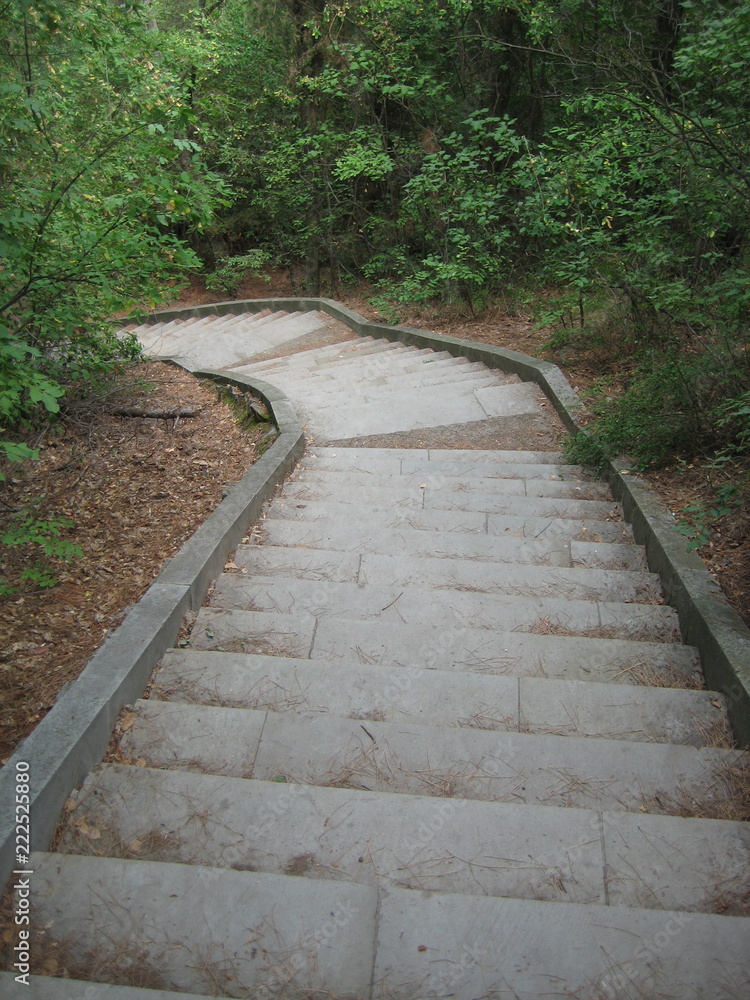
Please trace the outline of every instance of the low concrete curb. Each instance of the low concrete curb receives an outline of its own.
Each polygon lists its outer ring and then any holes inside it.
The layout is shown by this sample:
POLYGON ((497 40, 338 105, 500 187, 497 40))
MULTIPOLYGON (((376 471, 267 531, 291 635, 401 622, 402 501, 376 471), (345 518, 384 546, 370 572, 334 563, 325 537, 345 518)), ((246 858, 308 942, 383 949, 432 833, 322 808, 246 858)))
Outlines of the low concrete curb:
MULTIPOLYGON (((708 686, 726 695, 735 736, 741 745, 750 747, 750 631, 738 614, 727 603, 699 556, 687 553, 685 539, 674 531, 675 521, 668 509, 643 480, 622 473, 625 462, 610 462, 604 474, 617 500, 623 503, 626 519, 633 525, 636 541, 646 546, 650 570, 660 574, 668 599, 678 612, 685 641, 699 649, 708 686)), ((164 310, 148 317, 155 322, 193 316, 261 311, 265 309, 295 311, 319 310, 346 324, 358 334, 439 350, 515 374, 524 380, 536 382, 550 399, 568 432, 580 431, 581 402, 558 366, 517 352, 416 329, 372 322, 330 299, 305 297, 230 301, 182 309, 164 310)))
POLYGON ((269 406, 280 435, 240 481, 230 486, 222 502, 169 562, 138 603, 94 655, 78 678, 62 691, 51 711, 19 746, 0 773, 0 886, 4 886, 16 865, 15 773, 18 762, 28 763, 31 787, 31 850, 47 850, 60 813, 70 793, 104 755, 120 708, 140 698, 160 657, 174 644, 185 612, 199 607, 210 581, 221 572, 228 552, 235 548, 248 524, 257 518, 262 506, 304 452, 305 438, 292 407, 280 391, 258 380, 201 371, 200 376, 233 384, 257 396, 269 406))

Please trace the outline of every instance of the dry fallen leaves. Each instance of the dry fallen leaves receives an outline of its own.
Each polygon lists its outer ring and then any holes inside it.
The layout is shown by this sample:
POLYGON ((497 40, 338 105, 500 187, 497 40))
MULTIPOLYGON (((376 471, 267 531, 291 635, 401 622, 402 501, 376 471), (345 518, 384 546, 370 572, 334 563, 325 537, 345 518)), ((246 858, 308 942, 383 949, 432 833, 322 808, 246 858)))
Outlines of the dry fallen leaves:
MULTIPOLYGON (((156 577, 164 561, 184 543, 221 500, 224 486, 241 478, 256 456, 255 441, 269 429, 265 422, 248 431, 239 428, 232 408, 218 397, 215 387, 170 364, 150 363, 123 372, 100 399, 79 404, 44 435, 39 461, 17 468, 0 487, 0 500, 14 509, 39 500, 46 510, 75 522, 67 537, 84 549, 80 559, 53 567, 60 583, 48 590, 23 589, 0 604, 0 762, 5 762, 16 745, 52 707, 61 688, 75 678, 103 640, 116 627, 156 577), (112 416, 113 405, 142 404, 161 408, 190 407, 200 411, 194 419, 168 420, 112 416)), ((19 572, 22 550, 1 550, 0 575, 10 579, 19 572)))

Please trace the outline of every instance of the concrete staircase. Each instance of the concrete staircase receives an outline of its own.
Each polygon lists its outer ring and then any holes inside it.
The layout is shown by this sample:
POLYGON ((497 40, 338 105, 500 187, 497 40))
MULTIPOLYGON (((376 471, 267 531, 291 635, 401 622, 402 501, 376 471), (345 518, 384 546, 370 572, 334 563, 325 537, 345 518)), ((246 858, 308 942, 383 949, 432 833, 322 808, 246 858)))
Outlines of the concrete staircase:
MULTIPOLYGON (((148 694, 120 719, 120 745, 71 799, 55 852, 34 856, 35 907, 43 944, 56 961, 33 984, 38 1000, 160 1000, 169 996, 281 998, 604 1000, 746 1000, 750 995, 750 831, 739 819, 749 754, 730 748, 723 697, 701 689, 699 655, 680 641, 678 620, 605 487, 552 452, 350 447, 314 445, 227 565, 183 643, 163 657, 148 694), (140 989, 65 981, 59 973, 100 983, 130 983, 140 989)), ((419 421, 493 420, 534 402, 533 391, 487 369, 392 345, 359 341, 237 367, 284 388, 318 440, 430 426, 419 421)), ((276 334, 271 314, 256 321, 268 343, 276 334)), ((199 324, 181 327, 179 350, 199 324)))

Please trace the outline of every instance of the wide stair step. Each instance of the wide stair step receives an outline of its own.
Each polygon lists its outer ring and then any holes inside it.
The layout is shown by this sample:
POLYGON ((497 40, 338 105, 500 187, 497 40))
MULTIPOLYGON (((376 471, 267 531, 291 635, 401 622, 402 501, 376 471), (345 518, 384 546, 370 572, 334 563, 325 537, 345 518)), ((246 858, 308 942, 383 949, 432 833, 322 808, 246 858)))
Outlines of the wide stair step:
POLYGON ((748 763, 742 751, 617 740, 601 740, 499 731, 357 720, 298 712, 270 712, 149 700, 135 704, 136 722, 122 738, 123 753, 150 766, 195 770, 238 777, 411 794, 514 802, 563 807, 580 807, 677 814, 699 808, 715 811, 722 809, 731 792, 733 772, 748 763))
POLYGON ((194 865, 75 856, 37 855, 32 856, 41 918, 71 940, 71 950, 85 966, 93 951, 99 962, 117 963, 125 951, 136 952, 140 970, 155 970, 163 989, 211 995, 297 996, 314 993, 411 1000, 416 996, 493 996, 509 989, 519 996, 549 997, 551 985, 559 989, 637 985, 644 996, 658 996, 659 983, 680 984, 680 997, 726 999, 734 985, 746 986, 746 920, 740 917, 620 907, 395 889, 382 892, 370 886, 194 865))
MULTIPOLYGON (((324 616, 325 607, 312 607, 309 613, 268 611, 262 612, 220 608, 201 608, 190 639, 194 649, 266 654, 289 657, 308 657, 314 660, 355 662, 489 674, 539 677, 676 687, 699 685, 699 663, 696 651, 679 643, 577 635, 559 619, 539 618, 534 631, 508 631, 445 621, 438 625, 406 624, 394 616, 383 622, 353 619, 344 611, 340 617, 324 616)), ((612 628, 595 628, 590 631, 613 635, 612 628)))
POLYGON ((302 658, 180 649, 167 653, 155 675, 152 696, 164 700, 260 710, 329 714, 351 719, 388 721, 493 730, 603 737, 638 741, 682 743, 700 746, 714 738, 723 720, 724 698, 711 692, 691 689, 648 688, 643 686, 465 672, 358 662, 355 658, 340 660, 331 655, 322 671, 320 661, 302 658))
POLYGON ((743 913, 750 882, 746 861, 750 832, 746 824, 722 820, 691 821, 673 817, 571 808, 562 811, 533 805, 355 791, 347 788, 301 785, 118 765, 105 765, 87 779, 71 810, 72 820, 58 849, 72 853, 209 866, 371 886, 633 907, 713 912, 720 897, 724 912, 743 913), (207 805, 222 802, 221 811, 207 805))

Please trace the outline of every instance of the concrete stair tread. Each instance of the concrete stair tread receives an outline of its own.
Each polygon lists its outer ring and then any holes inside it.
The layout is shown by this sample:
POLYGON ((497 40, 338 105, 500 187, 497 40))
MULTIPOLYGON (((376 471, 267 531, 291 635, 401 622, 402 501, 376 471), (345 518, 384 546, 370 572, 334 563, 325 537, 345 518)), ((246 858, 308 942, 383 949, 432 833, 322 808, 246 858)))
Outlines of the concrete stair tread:
POLYGON ((518 476, 496 477, 481 477, 471 474, 464 476, 444 475, 438 470, 424 474, 403 473, 392 476, 379 470, 366 472, 351 470, 340 471, 329 469, 317 469, 308 467, 295 474, 287 481, 291 484, 298 480, 313 491, 317 485, 331 485, 343 493, 349 489, 362 490, 375 485, 380 492, 392 488, 395 496, 402 496, 407 491, 419 490, 454 491, 460 493, 497 494, 506 496, 547 497, 568 497, 584 500, 603 500, 615 504, 609 489, 604 482, 562 479, 556 476, 528 478, 518 476))
POLYGON ((544 565, 577 566, 612 569, 646 570, 646 558, 642 548, 632 544, 583 542, 570 539, 570 533, 547 537, 491 536, 462 532, 437 531, 427 532, 409 528, 380 528, 368 534, 360 524, 334 519, 309 522, 268 517, 263 521, 259 539, 264 544, 305 549, 324 549, 345 552, 373 553, 449 559, 468 559, 500 564, 513 562, 544 565))
POLYGON ((327 662, 322 670, 320 661, 305 658, 203 651, 188 648, 168 651, 154 675, 151 698, 258 710, 326 713, 347 718, 459 727, 690 744, 701 747, 714 733, 721 733, 727 716, 723 697, 712 692, 689 689, 652 688, 627 684, 457 672, 450 670, 360 663, 355 660, 327 662))
POLYGON ((348 380, 350 384, 358 379, 383 374, 400 372, 405 366, 414 365, 415 353, 398 345, 374 342, 365 349, 338 352, 338 356, 332 352, 322 353, 325 348, 312 349, 308 360, 304 363, 297 362, 294 355, 276 360, 265 369, 267 378, 278 383, 280 387, 305 385, 336 378, 348 380))
POLYGON ((380 622, 341 617, 319 617, 203 607, 198 613, 191 635, 191 646, 198 650, 217 650, 307 658, 322 661, 386 665, 412 670, 421 668, 490 675, 525 676, 677 688, 696 685, 700 675, 697 651, 682 644, 567 635, 556 623, 549 621, 548 634, 481 628, 446 622, 405 624, 396 619, 380 622))
POLYGON ((665 982, 678 988, 680 1000, 735 1000, 748 992, 747 921, 740 917, 631 909, 624 907, 482 897, 394 888, 380 895, 370 887, 277 875, 103 858, 34 855, 34 866, 41 889, 54 880, 66 889, 63 906, 40 893, 39 906, 52 937, 74 939, 76 952, 95 951, 111 959, 128 934, 114 902, 127 899, 137 924, 146 923, 151 931, 141 965, 156 965, 170 989, 215 993, 217 966, 233 993, 258 992, 285 999, 316 990, 376 1000, 412 1000, 416 996, 471 998, 499 995, 504 991, 531 998, 581 994, 593 983, 610 991, 639 989, 642 996, 657 996, 665 982), (164 918, 158 925, 151 920, 157 904, 164 918))
POLYGON ((74 802, 60 847, 65 853, 117 856, 274 873, 292 873, 311 879, 395 888, 657 909, 739 913, 746 911, 749 879, 750 826, 739 822, 603 812, 461 799, 437 801, 429 797, 311 786, 105 764, 89 776, 74 802), (206 803, 223 803, 221 811, 206 810, 206 803))
POLYGON ((677 614, 672 608, 660 605, 561 599, 550 597, 521 597, 460 590, 432 590, 414 587, 329 582, 280 576, 266 577, 224 573, 217 580, 209 606, 226 610, 272 611, 283 614, 307 614, 317 618, 330 617, 421 625, 432 622, 442 627, 469 627, 533 632, 559 623, 562 631, 580 635, 605 632, 608 638, 637 638, 649 641, 678 641, 679 629, 677 614))
POLYGON ((453 385, 465 392, 504 384, 491 372, 465 372, 463 366, 433 371, 431 366, 427 373, 412 372, 406 367, 400 372, 365 373, 358 379, 352 380, 351 374, 329 370, 291 377, 282 373, 269 373, 267 377, 290 395, 305 394, 311 389, 325 393, 325 401, 320 404, 329 408, 351 401, 353 390, 357 393, 358 403, 367 402, 373 397, 387 405, 391 402, 397 402, 400 393, 412 394, 416 390, 445 386, 449 390, 453 385), (366 385, 359 384, 366 381, 366 385))
POLYGON ((530 559, 511 563, 514 569, 484 561, 423 556, 344 552, 319 548, 311 549, 265 544, 240 546, 235 553, 235 564, 247 571, 249 578, 278 575, 303 579, 380 585, 415 586, 421 589, 458 590, 487 593, 602 601, 617 601, 662 604, 663 600, 659 576, 638 570, 615 570, 571 567, 569 551, 566 547, 552 549, 553 564, 533 565, 530 559))
POLYGON ((69 942, 69 950, 83 958, 92 951, 100 962, 113 961, 133 942, 140 970, 153 970, 162 978, 164 989, 209 994, 217 992, 273 989, 272 996, 296 996, 300 990, 326 988, 336 994, 357 994, 371 978, 376 922, 377 892, 370 887, 296 879, 286 876, 176 864, 78 856, 33 854, 37 918, 47 926, 47 934, 69 942), (279 977, 288 984, 280 995, 279 977), (134 943, 133 927, 142 929, 134 943))
POLYGON ((249 322, 242 314, 231 314, 190 327, 183 336, 175 339, 161 351, 163 355, 168 347, 170 353, 190 362, 194 368, 225 367, 245 361, 249 356, 281 345, 299 337, 328 328, 318 313, 304 313, 291 313, 260 325, 249 322))
POLYGON ((397 345, 369 338, 360 338, 322 347, 311 348, 280 358, 272 358, 250 363, 246 367, 249 374, 275 370, 290 371, 314 369, 320 365, 337 358, 354 357, 398 349, 397 345))
MULTIPOLYGON (((169 991, 109 984, 90 980, 86 981, 44 976, 31 976, 29 980, 30 989, 27 995, 34 1000, 98 1000, 221 1000, 216 995, 200 994, 169 991)), ((0 996, 13 996, 12 991, 16 986, 13 974, 0 972, 0 996)))
POLYGON ((314 409, 318 421, 330 416, 340 408, 342 395, 350 404, 354 396, 357 405, 345 415, 352 421, 375 420, 379 408, 394 414, 405 408, 411 411, 421 411, 423 422, 418 426, 439 426, 455 422, 469 422, 496 416, 515 416, 541 412, 536 388, 527 383, 505 384, 494 376, 494 384, 475 386, 460 380, 450 384, 411 384, 406 391, 403 385, 374 384, 368 380, 368 384, 361 386, 347 378, 337 395, 335 388, 323 380, 308 379, 298 386, 288 385, 282 378, 272 379, 291 399, 314 409), (459 404, 465 408, 467 414, 462 418, 457 410, 459 404))
POLYGON ((479 730, 349 719, 312 713, 282 713, 147 700, 136 702, 134 723, 122 736, 123 753, 149 766, 308 785, 320 785, 438 797, 506 801, 538 805, 679 814, 696 807, 704 815, 721 808, 730 793, 727 776, 748 765, 749 752, 664 744, 479 730))
MULTIPOLYGON (((306 478, 287 480, 280 496, 298 502, 339 502, 343 500, 360 508, 384 506, 465 511, 532 517, 569 518, 584 520, 622 519, 621 507, 612 500, 581 499, 551 496, 524 496, 523 481, 505 480, 490 480, 492 493, 469 488, 462 490, 447 482, 434 487, 428 482, 398 483, 388 486, 380 486, 377 480, 359 485, 339 482, 322 476, 316 480, 306 478)), ((529 484, 550 485, 541 481, 532 480, 529 484)))
MULTIPOLYGON (((545 535, 601 543, 633 543, 632 528, 622 520, 599 520, 594 517, 563 517, 516 514, 486 514, 481 511, 460 511, 436 508, 424 509, 409 505, 392 506, 381 499, 381 502, 360 502, 357 507, 357 523, 361 525, 363 533, 383 528, 396 529, 403 527, 431 532, 440 531, 458 534, 471 533, 484 536, 503 537, 540 538, 545 535)), ((328 501, 300 500, 282 495, 271 502, 265 509, 265 517, 310 522, 333 520, 346 521, 351 519, 351 506, 342 500, 328 501)))
POLYGON ((437 354, 417 355, 396 350, 376 350, 323 354, 317 353, 307 364, 277 363, 271 370, 288 384, 295 385, 310 379, 342 385, 348 382, 350 386, 364 380, 383 378, 405 381, 412 377, 419 381, 423 378, 451 376, 491 376, 503 384, 513 377, 503 373, 497 374, 483 365, 468 365, 454 358, 437 354))
POLYGON ((418 370, 430 366, 445 366, 449 364, 451 368, 466 369, 466 364, 444 352, 436 352, 426 349, 419 351, 399 344, 374 340, 369 340, 358 346, 357 351, 353 348, 346 351, 332 352, 328 347, 316 348, 269 363, 280 372, 296 376, 311 374, 318 375, 321 371, 338 370, 352 364, 357 366, 363 363, 368 364, 368 360, 378 354, 387 356, 387 367, 397 373, 405 366, 418 370))
POLYGON ((371 349, 368 344, 362 344, 357 341, 343 341, 320 348, 313 348, 309 350, 282 357, 271 358, 256 362, 251 362, 242 367, 246 374, 253 375, 263 378, 271 378, 276 371, 293 371, 302 373, 311 371, 331 360, 357 356, 368 353, 371 349), (296 360, 308 354, 312 356, 306 364, 300 363, 296 360))
POLYGON ((563 453, 550 451, 528 451, 445 449, 393 448, 367 448, 359 447, 314 445, 303 458, 335 458, 342 463, 364 463, 377 465, 384 460, 395 458, 404 459, 415 459, 421 461, 446 461, 455 462, 464 461, 470 464, 485 463, 498 463, 562 464, 563 453))
POLYGON ((591 472, 582 466, 556 463, 513 462, 505 452, 506 461, 488 462, 471 462, 467 461, 453 462, 438 459, 430 460, 425 451, 415 451, 413 456, 398 454, 392 457, 383 456, 377 462, 344 454, 345 448, 333 453, 321 454, 323 450, 314 447, 300 459, 299 468, 317 471, 328 470, 341 473, 352 471, 367 473, 384 473, 390 476, 407 475, 431 476, 479 479, 546 479, 566 481, 589 482, 593 480, 591 472))
POLYGON ((393 1000, 412 1000, 418 997, 453 997, 457 1000, 504 996, 542 1000, 552 997, 660 998, 682 1000, 732 1000, 750 994, 750 962, 747 951, 747 921, 740 917, 723 917, 521 900, 509 900, 393 890, 381 902, 374 982, 385 984, 381 995, 393 1000))

